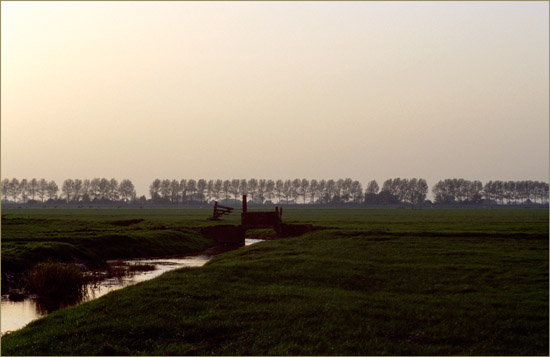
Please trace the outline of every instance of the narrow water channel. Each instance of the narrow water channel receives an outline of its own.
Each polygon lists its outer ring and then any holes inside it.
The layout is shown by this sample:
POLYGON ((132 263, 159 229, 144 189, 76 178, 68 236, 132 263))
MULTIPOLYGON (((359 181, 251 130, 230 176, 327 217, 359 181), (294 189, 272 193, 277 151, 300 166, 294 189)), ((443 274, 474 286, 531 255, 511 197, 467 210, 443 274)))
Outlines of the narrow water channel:
MULTIPOLYGON (((148 271, 137 272, 124 276, 116 278, 107 278, 95 284, 87 286, 87 295, 80 301, 76 303, 77 304, 98 298, 110 292, 157 277, 168 271, 184 267, 200 267, 213 258, 213 255, 194 255, 188 256, 153 259, 136 259, 124 260, 123 263, 129 265, 139 264, 142 265, 153 265, 156 269, 148 271)), ((0 315, 1 319, 1 334, 22 328, 30 322, 46 315, 60 308, 67 307, 57 302, 50 304, 46 301, 40 301, 35 298, 27 298, 21 301, 13 301, 9 300, 8 295, 2 295, 0 315)), ((249 245, 261 241, 257 239, 246 239, 245 245, 249 245)), ((67 306, 75 305, 75 303, 67 304, 67 306)))

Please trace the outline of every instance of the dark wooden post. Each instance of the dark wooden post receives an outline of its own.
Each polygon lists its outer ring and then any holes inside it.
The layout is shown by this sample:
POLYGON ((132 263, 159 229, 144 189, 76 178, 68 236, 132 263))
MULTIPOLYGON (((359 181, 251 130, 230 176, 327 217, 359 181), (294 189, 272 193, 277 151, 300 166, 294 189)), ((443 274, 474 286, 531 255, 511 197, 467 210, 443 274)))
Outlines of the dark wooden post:
POLYGON ((246 213, 247 211, 247 196, 245 195, 243 195, 242 210, 243 213, 246 213))
POLYGON ((217 210, 217 208, 218 204, 216 200, 215 203, 212 217, 210 218, 213 220, 217 220, 219 216, 217 210))

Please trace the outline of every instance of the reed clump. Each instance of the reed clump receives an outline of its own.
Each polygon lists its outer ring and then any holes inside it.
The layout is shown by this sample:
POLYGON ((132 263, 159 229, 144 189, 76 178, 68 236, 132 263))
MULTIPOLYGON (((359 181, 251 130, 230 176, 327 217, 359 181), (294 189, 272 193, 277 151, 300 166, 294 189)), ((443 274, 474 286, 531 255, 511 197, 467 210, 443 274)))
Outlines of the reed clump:
POLYGON ((49 261, 36 264, 29 272, 28 283, 28 291, 41 297, 62 297, 75 296, 79 297, 84 295, 89 278, 85 276, 80 268, 73 264, 67 264, 49 261))
POLYGON ((152 264, 131 264, 129 265, 128 266, 128 271, 131 272, 139 272, 152 271, 156 269, 156 266, 152 264))

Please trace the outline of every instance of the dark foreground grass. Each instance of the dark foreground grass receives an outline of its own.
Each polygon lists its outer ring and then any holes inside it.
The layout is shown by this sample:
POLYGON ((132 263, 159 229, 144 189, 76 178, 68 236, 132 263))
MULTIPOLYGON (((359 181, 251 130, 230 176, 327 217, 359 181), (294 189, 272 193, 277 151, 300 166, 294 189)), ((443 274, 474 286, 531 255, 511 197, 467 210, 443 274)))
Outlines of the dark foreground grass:
MULTIPOLYGON (((548 300, 548 210, 528 214, 521 211, 504 219, 497 213, 485 215, 485 221, 473 212, 462 212, 458 221, 452 213, 442 213, 447 219, 437 216, 423 218, 432 229, 416 229, 406 232, 403 225, 392 228, 392 220, 387 218, 385 230, 380 217, 378 228, 360 227, 343 230, 319 231, 300 237, 260 243, 220 255, 202 268, 188 268, 167 273, 156 279, 111 293, 97 300, 54 313, 2 338, 2 355, 92 355, 96 354, 165 355, 210 355, 501 355, 549 355, 548 300)), ((387 214, 397 221, 413 220, 407 211, 400 215, 387 214)))

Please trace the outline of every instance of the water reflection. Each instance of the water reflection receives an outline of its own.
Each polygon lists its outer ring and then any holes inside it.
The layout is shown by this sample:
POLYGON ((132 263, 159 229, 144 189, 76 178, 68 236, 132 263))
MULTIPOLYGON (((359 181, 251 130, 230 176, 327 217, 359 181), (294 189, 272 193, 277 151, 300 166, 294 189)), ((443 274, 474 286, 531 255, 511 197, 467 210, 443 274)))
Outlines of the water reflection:
POLYGON ((39 297, 34 300, 36 308, 37 315, 42 316, 46 315, 55 311, 68 307, 72 306, 82 301, 82 297, 76 296, 68 296, 70 297, 54 298, 47 298, 39 297))

